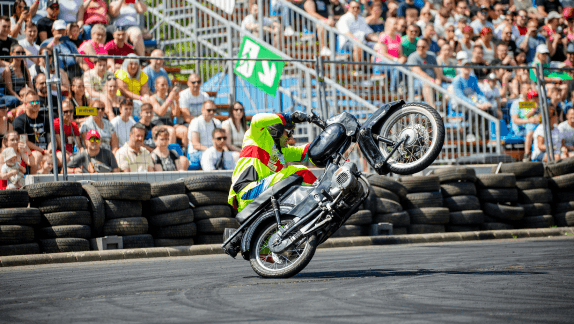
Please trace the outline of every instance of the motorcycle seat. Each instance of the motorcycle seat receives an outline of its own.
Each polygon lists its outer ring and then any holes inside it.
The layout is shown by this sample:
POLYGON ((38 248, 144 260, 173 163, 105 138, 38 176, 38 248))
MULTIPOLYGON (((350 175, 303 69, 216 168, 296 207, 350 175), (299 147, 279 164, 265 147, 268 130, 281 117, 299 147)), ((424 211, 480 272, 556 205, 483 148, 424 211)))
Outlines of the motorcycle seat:
POLYGON ((297 185, 301 185, 303 181, 302 177, 294 174, 269 187, 269 188, 262 193, 250 203, 240 212, 237 214, 236 219, 240 224, 242 224, 249 219, 251 215, 253 215, 260 210, 265 207, 267 202, 270 201, 272 195, 277 195, 283 193, 293 186, 297 185))

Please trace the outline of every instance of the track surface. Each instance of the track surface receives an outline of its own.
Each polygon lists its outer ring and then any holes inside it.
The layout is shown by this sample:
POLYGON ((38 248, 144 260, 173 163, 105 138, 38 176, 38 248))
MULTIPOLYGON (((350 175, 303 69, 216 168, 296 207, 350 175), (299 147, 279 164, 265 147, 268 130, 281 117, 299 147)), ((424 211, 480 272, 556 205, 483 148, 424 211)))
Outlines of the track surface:
POLYGON ((574 314, 574 239, 550 239, 511 240, 335 249, 320 249, 308 267, 295 278, 280 280, 265 280, 255 276, 248 262, 217 256, 147 259, 112 262, 99 262, 19 267, 0 269, 0 322, 76 323, 81 322, 126 323, 206 322, 213 323, 245 322, 280 323, 346 323, 350 322, 425 323, 497 322, 502 323, 573 323, 574 314))

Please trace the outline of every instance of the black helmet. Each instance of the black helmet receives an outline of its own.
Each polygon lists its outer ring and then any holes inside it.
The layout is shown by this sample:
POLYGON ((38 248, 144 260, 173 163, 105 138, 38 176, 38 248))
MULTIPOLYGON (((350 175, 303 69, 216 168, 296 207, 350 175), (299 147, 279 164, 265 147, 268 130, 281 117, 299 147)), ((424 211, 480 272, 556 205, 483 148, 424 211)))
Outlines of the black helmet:
POLYGON ((273 125, 267 127, 267 129, 273 138, 273 139, 278 140, 282 135, 285 130, 286 130, 291 134, 295 127, 295 123, 289 123, 285 125, 281 124, 277 124, 273 125))

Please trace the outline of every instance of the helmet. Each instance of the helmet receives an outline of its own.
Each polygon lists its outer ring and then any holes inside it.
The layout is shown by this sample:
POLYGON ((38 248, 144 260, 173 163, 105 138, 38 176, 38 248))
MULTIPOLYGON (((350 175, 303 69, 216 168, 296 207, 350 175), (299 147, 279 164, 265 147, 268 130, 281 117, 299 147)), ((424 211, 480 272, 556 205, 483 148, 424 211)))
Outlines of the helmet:
POLYGON ((274 140, 279 140, 283 134, 283 133, 286 129, 290 134, 291 135, 295 127, 295 123, 289 123, 285 125, 281 124, 277 124, 273 125, 267 127, 267 129, 274 140))

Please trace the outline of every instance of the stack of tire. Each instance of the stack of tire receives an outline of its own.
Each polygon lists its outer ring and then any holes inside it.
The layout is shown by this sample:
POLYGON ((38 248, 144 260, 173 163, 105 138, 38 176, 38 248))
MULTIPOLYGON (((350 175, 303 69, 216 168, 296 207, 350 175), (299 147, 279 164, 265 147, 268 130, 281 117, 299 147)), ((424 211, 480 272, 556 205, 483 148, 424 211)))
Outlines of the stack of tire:
POLYGON ((344 225, 339 228, 331 237, 345 237, 362 236, 366 236, 370 235, 370 232, 372 220, 372 214, 370 210, 360 209, 350 216, 347 220, 344 225))
POLYGON ((550 177, 549 182, 553 192, 553 214, 556 226, 574 226, 574 157, 547 164, 546 168, 547 174, 550 177))
POLYGON ((167 181, 161 182, 151 183, 151 199, 145 204, 146 214, 150 227, 150 231, 153 236, 153 244, 157 247, 182 246, 191 246, 195 243, 193 238, 196 234, 196 224, 193 223, 194 219, 194 213, 190 206, 184 183, 180 181, 167 181))
POLYGON ((449 209, 449 222, 446 228, 446 232, 453 232, 476 231, 480 230, 480 226, 484 221, 484 216, 477 194, 475 185, 476 177, 475 170, 471 168, 455 166, 432 170, 431 174, 438 176, 441 186, 441 193, 443 197, 443 205, 449 209))
POLYGON ((477 193, 483 209, 485 223, 481 225, 481 230, 494 230, 513 229, 516 222, 521 220, 524 216, 524 208, 517 205, 518 199, 518 192, 516 188, 516 176, 512 173, 501 173, 497 174, 479 174, 476 181, 477 193))
POLYGON ((29 201, 29 196, 27 190, 2 190, 0 193, 0 256, 31 254, 39 254, 39 244, 34 242, 34 226, 40 225, 41 217, 41 212, 36 208, 27 208, 29 201))
POLYGON ((62 182, 50 182, 33 184, 26 186, 30 199, 31 197, 30 205, 39 209, 41 213, 41 222, 35 233, 39 243, 41 252, 49 253, 83 251, 90 251, 90 245, 88 240, 92 237, 92 215, 89 209, 89 200, 83 195, 83 189, 81 183, 64 181, 62 182))
POLYGON ((371 211, 372 217, 372 224, 389 223, 393 224, 393 235, 398 235, 407 234, 407 228, 410 224, 410 215, 402 209, 401 200, 406 198, 407 194, 407 190, 405 186, 389 177, 383 176, 376 174, 367 174, 366 176, 370 184, 370 194, 365 203, 365 207, 371 211))
POLYGON ((105 221, 101 232, 101 236, 121 236, 123 240, 123 248, 134 248, 153 247, 153 239, 151 235, 148 235, 148 221, 142 214, 142 202, 150 200, 151 192, 151 188, 150 183, 139 181, 97 181, 90 183, 98 192, 102 198, 105 212, 105 221))
POLYGON ((207 174, 188 177, 184 181, 189 201, 193 206, 193 210, 197 227, 197 233, 195 240, 195 244, 219 244, 223 243, 223 233, 226 228, 238 228, 239 225, 233 214, 231 206, 228 203, 228 196, 231 185, 231 177, 222 175, 207 174))
POLYGON ((408 234, 439 233, 445 232, 445 226, 449 221, 449 209, 443 206, 443 198, 440 189, 440 184, 439 177, 434 175, 429 175, 425 176, 412 176, 399 178, 400 182, 406 187, 408 193, 402 201, 402 205, 408 212, 410 219, 410 224, 408 227, 408 234))

